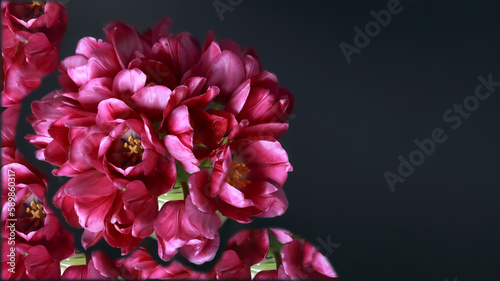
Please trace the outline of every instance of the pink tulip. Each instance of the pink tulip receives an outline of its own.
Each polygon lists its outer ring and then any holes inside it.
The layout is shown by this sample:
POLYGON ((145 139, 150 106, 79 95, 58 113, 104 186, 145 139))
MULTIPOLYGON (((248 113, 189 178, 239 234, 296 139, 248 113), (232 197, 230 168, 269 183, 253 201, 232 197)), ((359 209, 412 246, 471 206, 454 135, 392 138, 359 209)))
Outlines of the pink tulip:
POLYGON ((65 184, 57 193, 54 198, 54 204, 61 209, 67 221, 73 226, 85 229, 82 239, 82 244, 86 248, 95 244, 100 238, 104 238, 110 245, 122 249, 122 254, 126 254, 134 250, 142 239, 150 235, 153 231, 153 221, 158 213, 157 197, 152 195, 142 181, 127 182, 123 180, 120 181, 123 188, 118 187, 103 174, 96 171, 89 171, 75 177, 65 184))
POLYGON ((287 178, 287 172, 291 171, 292 167, 288 161, 288 156, 279 143, 273 138, 268 137, 260 139, 241 139, 232 141, 219 152, 216 159, 211 173, 206 169, 192 175, 189 180, 193 202, 201 211, 210 212, 218 210, 225 216, 242 223, 249 223, 254 216, 263 217, 275 217, 283 214, 289 204, 281 187, 287 178))
POLYGON ((6 227, 13 222, 7 219, 16 219, 15 223, 15 238, 21 243, 33 246, 42 245, 46 247, 52 257, 57 260, 62 260, 74 254, 73 239, 72 234, 67 231, 60 223, 55 213, 50 209, 45 200, 46 186, 46 179, 40 177, 40 173, 35 173, 25 166, 18 163, 10 163, 2 167, 2 217, 3 237, 9 237, 11 230, 6 227))
POLYGON ((243 279, 250 280, 251 276, 250 267, 243 263, 235 252, 231 250, 226 250, 222 255, 221 259, 218 261, 214 267, 213 272, 217 280, 228 280, 226 279, 232 280, 243 279))
POLYGON ((264 260, 268 254, 269 250, 269 237, 267 229, 249 229, 237 233, 229 240, 227 244, 226 249, 235 251, 238 255, 240 259, 245 265, 250 266, 254 265, 264 260))
POLYGON ((33 1, 33 3, 13 2, 2 2, 2 42, 3 76, 2 106, 10 106, 19 102, 27 95, 39 86, 42 78, 56 70, 59 59, 59 46, 67 24, 67 17, 65 7, 57 2, 46 2, 33 1))
POLYGON ((173 201, 169 201, 164 204, 159 213, 154 225, 155 232, 158 239, 158 252, 161 259, 168 261, 180 250, 181 254, 191 262, 196 264, 200 264, 213 259, 217 251, 219 244, 219 235, 217 230, 221 226, 222 222, 218 215, 214 213, 205 213, 196 208, 191 201, 191 197, 187 196, 186 200, 173 201))
POLYGON ((235 115, 238 121, 245 119, 249 121, 250 125, 255 125, 265 123, 285 123, 293 110, 294 100, 292 94, 283 88, 279 88, 277 77, 273 74, 265 71, 243 82, 229 99, 225 108, 229 112, 235 115))
POLYGON ((314 246, 307 242, 300 239, 294 239, 294 240, 284 245, 281 251, 282 252, 283 268, 285 273, 292 279, 328 279, 337 278, 337 274, 332 267, 326 257, 321 254, 314 246))
POLYGON ((37 245, 33 246, 19 242, 16 242, 15 246, 8 244, 7 239, 2 239, 2 280, 21 279, 33 279, 37 280, 44 279, 60 279, 61 274, 60 261, 55 259, 44 245, 37 245), (12 266, 8 263, 11 259, 10 255, 14 255, 12 262, 12 266), (16 250, 11 251, 11 247, 16 250))

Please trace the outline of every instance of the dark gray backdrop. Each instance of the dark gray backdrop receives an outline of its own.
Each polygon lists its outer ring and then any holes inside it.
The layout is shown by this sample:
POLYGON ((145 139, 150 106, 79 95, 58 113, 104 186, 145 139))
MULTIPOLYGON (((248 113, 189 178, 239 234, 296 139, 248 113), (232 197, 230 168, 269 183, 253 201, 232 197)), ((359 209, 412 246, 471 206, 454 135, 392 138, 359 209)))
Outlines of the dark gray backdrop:
MULTIPOLYGON (((284 186, 291 206, 283 217, 256 221, 253 226, 277 226, 289 229, 315 244, 327 255, 342 280, 426 281, 461 280, 497 280, 500 248, 500 195, 498 176, 500 99, 495 92, 464 120, 460 128, 453 130, 441 117, 445 111, 474 93, 480 75, 500 81, 500 6, 497 1, 478 1, 472 2, 408 0, 401 1, 402 12, 392 15, 391 21, 348 63, 338 45, 343 42, 353 45, 356 25, 362 29, 374 18, 369 12, 388 8, 389 0, 351 1, 299 1, 232 0, 233 6, 220 17, 211 0, 143 1, 120 0, 108 1, 68 1, 69 25, 62 47, 62 58, 73 54, 79 38, 86 36, 104 38, 103 27, 112 20, 120 20, 144 30, 153 26, 165 15, 173 19, 173 32, 189 31, 203 42, 209 29, 219 38, 231 38, 244 47, 255 47, 265 68, 278 75, 281 85, 291 90, 296 98, 296 105, 289 132, 281 139, 295 169, 284 186), (393 193, 383 177, 386 170, 397 173, 399 154, 406 158, 416 147, 413 140, 429 138, 433 128, 443 128, 448 137, 403 183, 397 183, 393 193)), ((53 79, 43 85, 44 94, 58 86, 53 79)))

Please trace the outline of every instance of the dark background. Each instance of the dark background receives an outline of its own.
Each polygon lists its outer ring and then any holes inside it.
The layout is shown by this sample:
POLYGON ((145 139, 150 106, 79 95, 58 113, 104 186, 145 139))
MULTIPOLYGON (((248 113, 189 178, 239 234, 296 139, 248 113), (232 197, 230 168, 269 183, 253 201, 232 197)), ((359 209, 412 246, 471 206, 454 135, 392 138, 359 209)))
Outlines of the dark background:
MULTIPOLYGON (((242 46, 256 48, 265 69, 277 74, 282 86, 292 91, 297 100, 289 132, 280 140, 287 151, 294 169, 284 187, 290 204, 284 216, 275 219, 257 220, 251 226, 280 226, 302 236, 325 252, 342 280, 426 281, 461 280, 499 280, 500 230, 499 147, 500 89, 488 99, 455 131, 443 121, 442 114, 455 103, 462 103, 465 97, 474 94, 478 75, 500 81, 500 5, 498 1, 477 1, 473 2, 408 0, 401 1, 403 12, 392 16, 391 22, 348 64, 339 47, 342 41, 352 45, 356 26, 364 29, 366 23, 373 19, 369 11, 387 9, 388 0, 338 1, 244 0, 231 11, 225 11, 222 22, 211 0, 145 1, 80 1, 72 0, 66 3, 69 14, 69 25, 62 47, 62 58, 73 55, 79 38, 86 36, 104 38, 103 26, 114 20, 123 21, 141 30, 152 27, 166 15, 173 20, 172 32, 190 31, 203 43, 209 29, 219 38, 231 38, 242 46), (428 138, 436 127, 444 128, 448 138, 445 143, 437 145, 436 150, 404 183, 397 183, 395 192, 391 192, 383 175, 386 170, 397 173, 398 155, 405 157, 415 148, 414 139, 428 138), (341 244, 332 251, 321 247, 320 240, 341 244)), ((56 83, 45 83, 42 88, 45 93, 58 87, 56 83)))

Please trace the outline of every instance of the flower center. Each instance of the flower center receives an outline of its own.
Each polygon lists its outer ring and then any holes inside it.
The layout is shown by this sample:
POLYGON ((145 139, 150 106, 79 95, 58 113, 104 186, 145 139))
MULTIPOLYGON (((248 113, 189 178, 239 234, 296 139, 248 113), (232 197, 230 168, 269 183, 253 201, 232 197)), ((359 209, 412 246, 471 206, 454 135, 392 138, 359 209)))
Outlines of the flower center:
POLYGON ((43 13, 46 5, 45 1, 33 1, 33 3, 28 6, 32 9, 32 10, 30 14, 30 17, 34 18, 37 17, 43 13))
POLYGON ((141 141, 140 139, 136 139, 131 136, 129 136, 127 142, 125 142, 123 146, 127 151, 123 153, 126 156, 131 158, 132 163, 136 163, 138 159, 142 159, 142 157, 144 150, 143 146, 141 145, 141 141))
POLYGON ((40 224, 44 224, 46 216, 46 213, 43 208, 43 204, 39 203, 35 203, 34 201, 31 201, 30 206, 26 208, 26 214, 27 218, 26 219, 31 222, 34 223, 34 227, 37 228, 40 224))
POLYGON ((250 181, 243 178, 241 177, 243 176, 250 172, 249 168, 245 166, 245 164, 238 162, 233 162, 232 165, 231 170, 228 174, 227 179, 226 177, 226 182, 234 187, 237 185, 241 187, 245 187, 246 185, 250 183, 250 181))

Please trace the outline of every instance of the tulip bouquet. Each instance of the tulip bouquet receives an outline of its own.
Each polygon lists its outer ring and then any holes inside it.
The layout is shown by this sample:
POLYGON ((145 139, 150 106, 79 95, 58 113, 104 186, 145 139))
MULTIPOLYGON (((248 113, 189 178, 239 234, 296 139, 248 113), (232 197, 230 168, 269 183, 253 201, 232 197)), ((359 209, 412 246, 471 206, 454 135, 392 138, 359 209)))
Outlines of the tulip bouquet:
POLYGON ((277 139, 288 130, 287 120, 293 108, 293 95, 279 85, 275 75, 264 70, 254 50, 243 50, 234 42, 227 40, 216 41, 211 32, 203 45, 189 33, 169 33, 171 22, 167 17, 150 30, 140 33, 125 23, 115 22, 105 26, 105 39, 85 37, 78 42, 75 54, 59 62, 59 45, 67 23, 65 7, 57 2, 32 1, 34 3, 2 2, 2 39, 3 79, 2 106, 7 107, 2 113, 2 279, 26 278, 31 279, 161 279, 176 278, 199 279, 298 279, 336 278, 336 274, 326 258, 308 242, 282 229, 249 229, 236 233, 224 246, 220 242, 219 228, 227 219, 244 224, 251 223, 254 217, 271 218, 282 215, 289 206, 282 186, 292 168, 286 152, 277 139), (42 78, 58 66, 60 88, 31 103, 32 114, 28 119, 35 131, 25 138, 37 148, 36 158, 54 165, 53 176, 71 178, 61 187, 48 186, 47 177, 24 158, 16 146, 15 132, 21 101, 39 85, 42 78), (87 249, 100 241, 121 251, 122 258, 110 258, 104 251, 87 249), (209 272, 195 271, 193 267, 213 260, 218 252, 223 252, 209 272), (156 238, 155 258, 142 242, 151 237, 156 238), (60 220, 73 229, 83 229, 81 239, 76 239, 60 220), (47 188, 58 188, 54 197, 46 198, 47 188), (180 256, 188 260, 193 266, 175 260, 180 256), (81 245, 85 251, 77 252, 74 245, 81 245), (49 199, 60 215, 50 208, 49 199))

